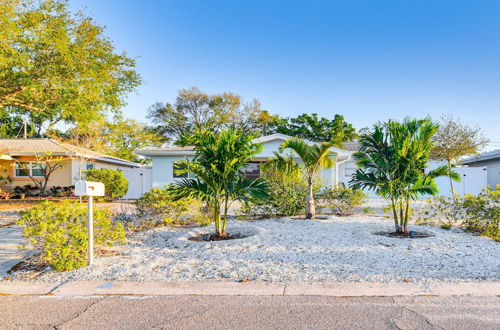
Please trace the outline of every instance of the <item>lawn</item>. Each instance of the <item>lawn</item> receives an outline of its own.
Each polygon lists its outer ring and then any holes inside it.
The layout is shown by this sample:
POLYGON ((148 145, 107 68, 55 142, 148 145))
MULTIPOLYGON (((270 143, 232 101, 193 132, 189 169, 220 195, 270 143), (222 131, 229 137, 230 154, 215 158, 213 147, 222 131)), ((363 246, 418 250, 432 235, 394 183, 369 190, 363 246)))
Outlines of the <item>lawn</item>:
POLYGON ((95 266, 62 273, 47 271, 41 274, 38 279, 46 281, 75 280, 129 280, 133 281, 154 280, 179 281, 254 281, 283 282, 289 281, 382 282, 412 282, 425 280, 452 281, 486 281, 497 280, 500 276, 500 244, 490 239, 471 235, 460 230, 447 230, 435 227, 412 225, 412 229, 432 235, 426 238, 404 239, 376 235, 377 231, 393 231, 392 221, 378 215, 358 215, 347 217, 328 216, 317 220, 272 219, 246 222, 233 220, 228 223, 228 234, 242 234, 245 238, 224 241, 198 242, 188 239, 203 233, 211 232, 212 227, 182 228, 163 227, 136 233, 130 237, 128 245, 113 248, 111 256, 98 258, 95 266))

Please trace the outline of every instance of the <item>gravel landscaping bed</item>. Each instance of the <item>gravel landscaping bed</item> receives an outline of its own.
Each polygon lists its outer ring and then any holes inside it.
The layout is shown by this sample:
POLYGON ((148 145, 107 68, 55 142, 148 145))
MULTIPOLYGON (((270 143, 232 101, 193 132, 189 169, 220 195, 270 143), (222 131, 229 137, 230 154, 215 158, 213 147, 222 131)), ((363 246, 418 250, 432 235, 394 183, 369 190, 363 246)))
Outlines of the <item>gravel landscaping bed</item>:
POLYGON ((37 279, 43 281, 80 280, 129 280, 133 281, 154 280, 181 281, 267 281, 274 282, 297 281, 379 282, 458 281, 500 281, 500 246, 496 241, 455 230, 446 230, 434 227, 412 225, 412 229, 429 234, 433 237, 413 239, 392 238, 373 234, 383 231, 393 231, 392 221, 380 216, 368 215, 341 218, 332 216, 322 220, 293 220, 286 218, 248 222, 232 221, 228 223, 228 234, 238 234, 249 237, 231 240, 212 242, 199 242, 188 240, 193 236, 210 232, 212 227, 180 229, 166 227, 133 234, 128 245, 116 248, 115 256, 98 258, 94 266, 64 273, 48 272, 41 274, 37 279))

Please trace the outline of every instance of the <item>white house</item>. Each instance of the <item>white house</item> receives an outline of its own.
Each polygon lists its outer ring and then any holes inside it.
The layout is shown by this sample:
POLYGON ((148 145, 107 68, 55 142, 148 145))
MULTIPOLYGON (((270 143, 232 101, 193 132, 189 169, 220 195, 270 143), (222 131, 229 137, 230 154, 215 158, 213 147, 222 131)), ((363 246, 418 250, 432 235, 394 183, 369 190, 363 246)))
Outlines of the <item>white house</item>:
POLYGON ((462 164, 472 167, 486 167, 487 177, 487 184, 493 189, 495 189, 496 185, 500 185, 500 149, 484 153, 482 155, 466 159, 462 164))
MULTIPOLYGON (((175 163, 183 159, 188 159, 193 157, 195 153, 192 147, 168 147, 164 148, 156 148, 137 150, 135 153, 152 158, 152 187, 161 187, 173 183, 181 178, 174 174, 175 163)), ((327 186, 331 186, 342 182, 347 183, 357 167, 352 157, 355 151, 343 150, 333 147, 331 156, 337 160, 334 169, 323 169, 320 174, 323 185, 327 186)), ((274 134, 254 139, 253 142, 263 144, 263 150, 253 158, 246 170, 247 177, 259 177, 259 164, 266 161, 274 156, 274 152, 278 152, 280 146, 283 142, 292 137, 281 134, 274 134)), ((311 140, 306 143, 315 144, 311 140)), ((349 144, 348 147, 354 147, 349 144)))

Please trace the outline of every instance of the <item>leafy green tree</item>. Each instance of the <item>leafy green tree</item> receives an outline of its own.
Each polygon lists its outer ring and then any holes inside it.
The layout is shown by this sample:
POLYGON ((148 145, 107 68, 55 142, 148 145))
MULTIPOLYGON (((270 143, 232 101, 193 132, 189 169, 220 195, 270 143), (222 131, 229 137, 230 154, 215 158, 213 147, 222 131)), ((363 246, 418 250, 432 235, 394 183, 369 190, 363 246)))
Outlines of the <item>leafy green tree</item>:
POLYGON ((389 200, 393 215, 396 233, 408 234, 408 222, 410 215, 411 201, 425 194, 436 195, 439 191, 435 183, 435 177, 450 175, 456 179, 457 173, 449 173, 447 166, 443 166, 426 173, 424 170, 427 166, 432 146, 432 138, 439 127, 429 119, 417 120, 408 118, 401 122, 393 121, 375 125, 373 130, 362 135, 359 140, 361 149, 355 155, 358 167, 351 181, 351 187, 358 189, 368 189, 389 200))
MULTIPOLYGON (((302 162, 301 171, 308 184, 306 211, 306 219, 314 219, 316 216, 316 209, 314 197, 314 181, 317 174, 321 169, 329 169, 333 167, 336 161, 331 157, 331 147, 336 146, 341 147, 341 142, 337 141, 325 142, 321 142, 318 144, 308 144, 303 138, 292 138, 282 143, 280 150, 282 152, 287 149, 293 150, 300 158, 302 162)), ((284 168, 289 168, 293 170, 291 164, 285 165, 284 168)))
POLYGON ((128 120, 119 119, 106 125, 105 134, 101 136, 103 140, 102 144, 106 146, 106 152, 117 157, 135 162, 146 162, 146 160, 137 156, 134 151, 146 147, 158 147, 165 141, 163 137, 158 135, 153 131, 148 128, 146 124, 133 120, 128 119, 128 120))
MULTIPOLYGON (((12 116, 10 112, 5 108, 0 108, 0 138, 15 138, 22 134, 23 126, 23 118, 20 116, 12 116)), ((31 131, 31 126, 29 130, 31 131)))
POLYGON ((219 132, 209 131, 203 131, 190 137, 188 142, 195 147, 196 154, 193 159, 180 161, 177 170, 177 174, 190 173, 194 174, 195 178, 185 178, 175 184, 173 188, 177 199, 188 197, 192 197, 206 202, 212 210, 215 224, 216 236, 221 238, 226 237, 227 217, 229 207, 233 201, 251 202, 267 196, 267 186, 264 180, 259 178, 254 180, 246 179, 243 170, 257 153, 262 150, 262 145, 253 143, 252 139, 256 136, 247 134, 241 130, 229 129, 224 129, 219 132), (221 223, 221 210, 224 214, 221 223))
MULTIPOLYGON (((464 123, 450 115, 441 117, 441 123, 438 130, 432 139, 433 145, 431 152, 431 159, 446 161, 451 174, 452 167, 458 164, 463 157, 479 154, 481 150, 490 141, 483 136, 481 129, 472 127, 464 123)), ((453 181, 450 175, 450 186, 453 197, 455 194, 453 181)))
POLYGON ((74 145, 104 153, 134 162, 147 163, 147 159, 141 158, 133 151, 147 147, 160 147, 165 141, 162 136, 158 136, 155 132, 148 128, 146 124, 130 119, 125 119, 119 116, 112 121, 97 120, 87 125, 75 127, 63 133, 63 137, 51 136, 52 137, 74 145))
POLYGON ((43 134, 41 127, 48 131, 60 122, 88 122, 111 111, 117 111, 125 102, 125 96, 140 84, 140 76, 134 71, 135 61, 123 53, 119 54, 115 52, 112 42, 104 35, 104 28, 96 24, 93 19, 80 12, 73 14, 69 11, 67 2, 62 0, 43 0, 39 1, 21 0, 7 0, 0 2, 0 87, 0 107, 17 114, 30 113, 36 122, 43 121, 45 125, 39 125, 39 133, 43 134))
POLYGON ((294 118, 287 118, 277 119, 273 121, 273 128, 274 132, 318 142, 341 141, 345 142, 354 139, 357 135, 354 127, 345 121, 343 116, 336 114, 332 120, 323 117, 319 119, 316 113, 309 114, 305 113, 294 118))
POLYGON ((179 90, 175 104, 170 104, 156 103, 148 110, 148 117, 152 122, 155 131, 169 140, 173 140, 177 145, 186 145, 186 139, 195 132, 202 130, 207 130, 218 131, 227 128, 234 128, 249 133, 264 129, 276 118, 272 116, 266 111, 262 111, 259 101, 254 100, 250 103, 243 103, 241 97, 235 94, 227 92, 220 94, 209 95, 201 91, 195 87, 179 90))
POLYGON ((86 171, 85 172, 85 179, 89 181, 100 182, 104 183, 105 191, 105 196, 109 198, 114 199, 125 196, 128 190, 128 181, 124 175, 122 171, 118 170, 108 169, 91 169, 86 171))

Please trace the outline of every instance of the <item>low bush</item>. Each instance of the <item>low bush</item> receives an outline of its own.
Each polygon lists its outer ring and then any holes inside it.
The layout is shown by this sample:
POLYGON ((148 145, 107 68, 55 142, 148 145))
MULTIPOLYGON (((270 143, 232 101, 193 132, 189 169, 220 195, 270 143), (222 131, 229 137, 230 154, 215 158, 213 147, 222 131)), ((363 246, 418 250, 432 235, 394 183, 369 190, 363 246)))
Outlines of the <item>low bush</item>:
MULTIPOLYGON (((261 177, 265 179, 268 184, 268 198, 257 203, 249 203, 241 207, 238 211, 238 217, 241 219, 249 219, 258 217, 293 216, 304 213, 306 204, 308 186, 306 180, 301 177, 293 177, 284 173, 276 172, 271 169, 266 170, 261 168, 261 177)), ((314 191, 315 195, 319 192, 321 185, 318 181, 314 185, 314 191)))
POLYGON ((423 224, 438 225, 443 228, 448 229, 454 226, 463 228, 465 230, 478 233, 496 240, 500 240, 500 231, 499 227, 500 221, 500 186, 497 186, 497 190, 493 190, 487 189, 477 195, 468 194, 462 197, 457 195, 453 198, 439 197, 429 200, 427 205, 417 211, 417 224, 423 224))
POLYGON ((471 231, 480 233, 480 234, 494 239, 500 242, 500 231, 499 227, 500 221, 500 190, 487 190, 477 196, 471 195, 467 195, 462 199, 462 204, 465 214, 465 218, 463 224, 464 229, 471 231))
POLYGON ((74 195, 74 186, 54 186, 50 188, 48 192, 50 196, 57 197, 69 197, 74 195))
POLYGON ((345 216, 352 215, 354 212, 356 207, 363 205, 367 199, 367 195, 362 190, 349 188, 342 184, 334 187, 323 190, 318 195, 319 208, 323 209, 326 208, 330 209, 330 212, 339 216, 345 216))
POLYGON ((89 181, 102 182, 105 187, 105 196, 109 198, 114 199, 122 197, 127 193, 128 189, 128 182, 122 171, 110 169, 91 169, 86 171, 85 172, 85 178, 89 181))
MULTIPOLYGON (((22 212, 17 224, 23 228, 23 234, 28 240, 24 248, 33 248, 41 253, 42 258, 56 271, 66 271, 82 267, 86 265, 88 255, 87 208, 86 204, 67 200, 59 203, 45 201, 30 209, 22 212)), ((126 243, 125 232, 121 223, 112 223, 110 211, 94 208, 94 237, 95 247, 106 246, 111 246, 118 243, 126 243)))
POLYGON ((146 193, 139 199, 135 201, 136 209, 139 222, 138 226, 142 228, 152 227, 160 225, 188 225, 192 224, 209 225, 212 217, 208 214, 207 209, 202 202, 192 198, 184 198, 176 201, 171 190, 167 186, 163 188, 154 188, 150 191, 146 193))
POLYGON ((40 193, 40 189, 37 187, 33 185, 28 185, 30 184, 27 185, 14 187, 13 192, 17 195, 24 194, 27 196, 38 196, 40 193))
POLYGON ((455 199, 448 197, 440 196, 426 200, 426 205, 419 209, 414 210, 416 217, 416 224, 425 224, 439 226, 444 229, 449 229, 455 226, 459 226, 463 221, 465 214, 464 210, 462 206, 462 201, 460 196, 457 195, 455 199))

